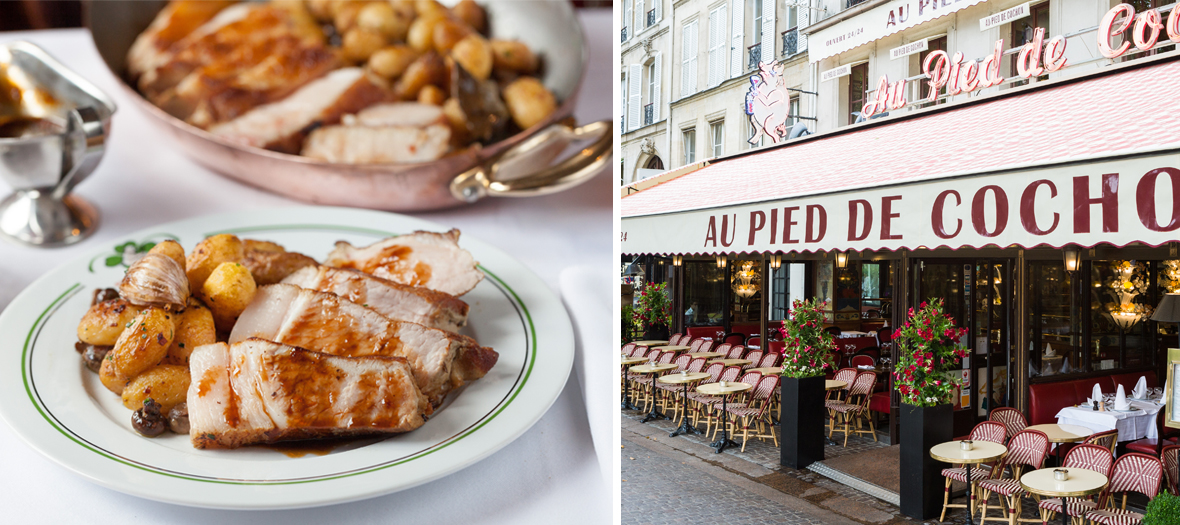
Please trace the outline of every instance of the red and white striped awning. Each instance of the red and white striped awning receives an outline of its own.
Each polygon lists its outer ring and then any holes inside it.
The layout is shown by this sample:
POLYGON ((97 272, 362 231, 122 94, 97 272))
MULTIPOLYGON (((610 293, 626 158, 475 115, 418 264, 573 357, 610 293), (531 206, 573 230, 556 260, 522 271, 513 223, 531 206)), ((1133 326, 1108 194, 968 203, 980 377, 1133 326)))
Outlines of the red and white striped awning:
POLYGON ((1092 75, 1018 89, 944 107, 936 107, 795 140, 781 146, 717 160, 702 169, 620 199, 623 254, 700 254, 990 246, 1047 246, 1144 243, 1154 246, 1180 238, 1180 56, 1110 67, 1092 75))

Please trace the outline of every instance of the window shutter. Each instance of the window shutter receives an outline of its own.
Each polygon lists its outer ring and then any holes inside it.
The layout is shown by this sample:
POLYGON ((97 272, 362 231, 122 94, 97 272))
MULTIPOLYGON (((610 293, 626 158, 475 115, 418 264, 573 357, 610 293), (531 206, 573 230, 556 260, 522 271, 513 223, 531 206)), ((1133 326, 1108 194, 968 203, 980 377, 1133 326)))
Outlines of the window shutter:
POLYGON ((763 13, 762 38, 760 54, 762 62, 773 62, 775 58, 775 36, 776 0, 761 0, 763 3, 763 13))
POLYGON ((647 27, 647 21, 644 0, 635 0, 636 20, 635 26, 637 29, 637 33, 641 31, 647 27))
POLYGON ((625 0, 625 10, 623 22, 623 28, 628 40, 633 36, 630 28, 633 21, 632 2, 629 0, 625 0))
POLYGON ((730 66, 729 77, 737 77, 743 73, 743 61, 745 48, 743 31, 744 27, 744 22, 745 0, 733 0, 732 13, 730 55, 730 66))
POLYGON ((642 83, 642 66, 638 64, 633 64, 629 66, 629 71, 628 75, 629 79, 628 108, 628 126, 631 131, 641 127, 642 109, 641 93, 642 83))
POLYGON ((657 22, 662 21, 662 4, 665 0, 654 0, 655 18, 657 22))
POLYGON ((797 17, 799 30, 797 36, 797 52, 802 52, 807 50, 807 35, 802 32, 802 29, 808 26, 810 21, 810 10, 809 5, 803 5, 798 8, 798 13, 797 17))
POLYGON ((721 19, 722 10, 719 8, 710 12, 709 21, 708 62, 708 75, 707 84, 710 88, 719 84, 722 77, 722 69, 721 46, 723 42, 721 24, 723 23, 721 19))
POLYGON ((686 24, 682 29, 682 40, 681 44, 682 54, 681 74, 682 72, 681 85, 681 97, 685 97, 691 94, 690 85, 690 60, 691 52, 690 50, 691 36, 690 36, 692 24, 686 24))
POLYGON ((699 78, 697 69, 699 50, 698 46, 699 42, 699 26, 698 21, 693 21, 690 25, 691 54, 690 59, 690 94, 697 92, 697 83, 699 78))
POLYGON ((660 118, 662 67, 662 54, 657 53, 654 58, 654 91, 651 102, 653 106, 653 122, 658 122, 660 118))

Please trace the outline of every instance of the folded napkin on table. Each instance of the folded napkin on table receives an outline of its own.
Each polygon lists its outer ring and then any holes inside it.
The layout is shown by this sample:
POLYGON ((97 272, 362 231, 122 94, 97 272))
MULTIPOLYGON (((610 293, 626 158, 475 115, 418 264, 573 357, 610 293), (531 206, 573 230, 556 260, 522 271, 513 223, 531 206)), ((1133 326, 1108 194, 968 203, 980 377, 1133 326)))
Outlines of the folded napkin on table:
POLYGON ((1147 389, 1145 376, 1141 376, 1135 386, 1133 390, 1133 398, 1140 400, 1144 399, 1147 395, 1147 389))
POLYGON ((866 370, 875 368, 871 365, 858 365, 858 369, 866 370))
POLYGON ((1102 392, 1099 384, 1095 383, 1093 387, 1092 392, 1091 398, 1087 402, 1087 404, 1091 404, 1097 402, 1102 402, 1102 392))
POLYGON ((1053 357, 1056 355, 1055 350, 1050 346, 1052 345, 1046 345, 1045 351, 1044 352, 1044 356, 1047 357, 1053 357))
POLYGON ((1130 405, 1125 393, 1124 388, 1120 383, 1117 389, 1114 405, 1115 410, 1130 410, 1130 405))
POLYGON ((601 329, 612 322, 610 313, 612 276, 608 270, 597 266, 583 265, 566 268, 559 276, 562 297, 575 329, 576 345, 574 372, 581 387, 587 415, 589 430, 605 486, 610 487, 618 475, 618 468, 614 464, 614 452, 619 445, 613 434, 613 419, 619 417, 612 410, 611 402, 618 399, 617 380, 612 383, 611 374, 618 374, 613 362, 603 350, 612 347, 609 338, 610 331, 601 329))

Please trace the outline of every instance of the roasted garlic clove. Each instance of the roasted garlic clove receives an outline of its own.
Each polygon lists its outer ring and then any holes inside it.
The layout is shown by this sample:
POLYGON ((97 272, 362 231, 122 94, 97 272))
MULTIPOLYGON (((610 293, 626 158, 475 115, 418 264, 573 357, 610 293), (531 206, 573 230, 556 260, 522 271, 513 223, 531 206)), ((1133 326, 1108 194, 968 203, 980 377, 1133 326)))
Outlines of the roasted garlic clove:
POLYGON ((174 311, 183 310, 190 293, 188 280, 184 269, 172 258, 156 253, 149 253, 130 267, 119 285, 120 295, 133 304, 141 306, 155 306, 174 311))

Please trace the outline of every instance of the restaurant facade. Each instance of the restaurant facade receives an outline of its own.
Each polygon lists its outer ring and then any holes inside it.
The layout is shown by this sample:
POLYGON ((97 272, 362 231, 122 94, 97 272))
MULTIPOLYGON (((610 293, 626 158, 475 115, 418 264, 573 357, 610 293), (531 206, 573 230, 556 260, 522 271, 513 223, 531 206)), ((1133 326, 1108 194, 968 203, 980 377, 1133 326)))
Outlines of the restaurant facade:
MULTIPOLYGON (((1180 40, 1180 18, 1167 6, 1086 1, 1017 2, 896 0, 852 5, 821 2, 809 30, 809 61, 817 71, 815 132, 771 146, 720 158, 624 192, 620 238, 624 260, 643 263, 649 281, 668 281, 673 292, 673 333, 742 333, 770 343, 793 299, 818 298, 828 303, 827 323, 846 331, 885 333, 905 322, 908 309, 938 298, 966 333, 960 343, 971 351, 962 364, 964 387, 954 409, 954 435, 964 435, 993 408, 1010 405, 1024 413, 1031 424, 1052 422, 1057 411, 1100 378, 1146 375, 1151 386, 1163 386, 1165 349, 1180 346, 1175 325, 1149 319, 1165 293, 1180 293, 1180 115, 1172 103, 1180 94, 1180 59, 1170 42, 1180 40)), ((897 443, 899 400, 894 392, 889 402, 890 436, 897 443)), ((897 358, 891 344, 880 338, 876 356, 884 362, 897 358)))

